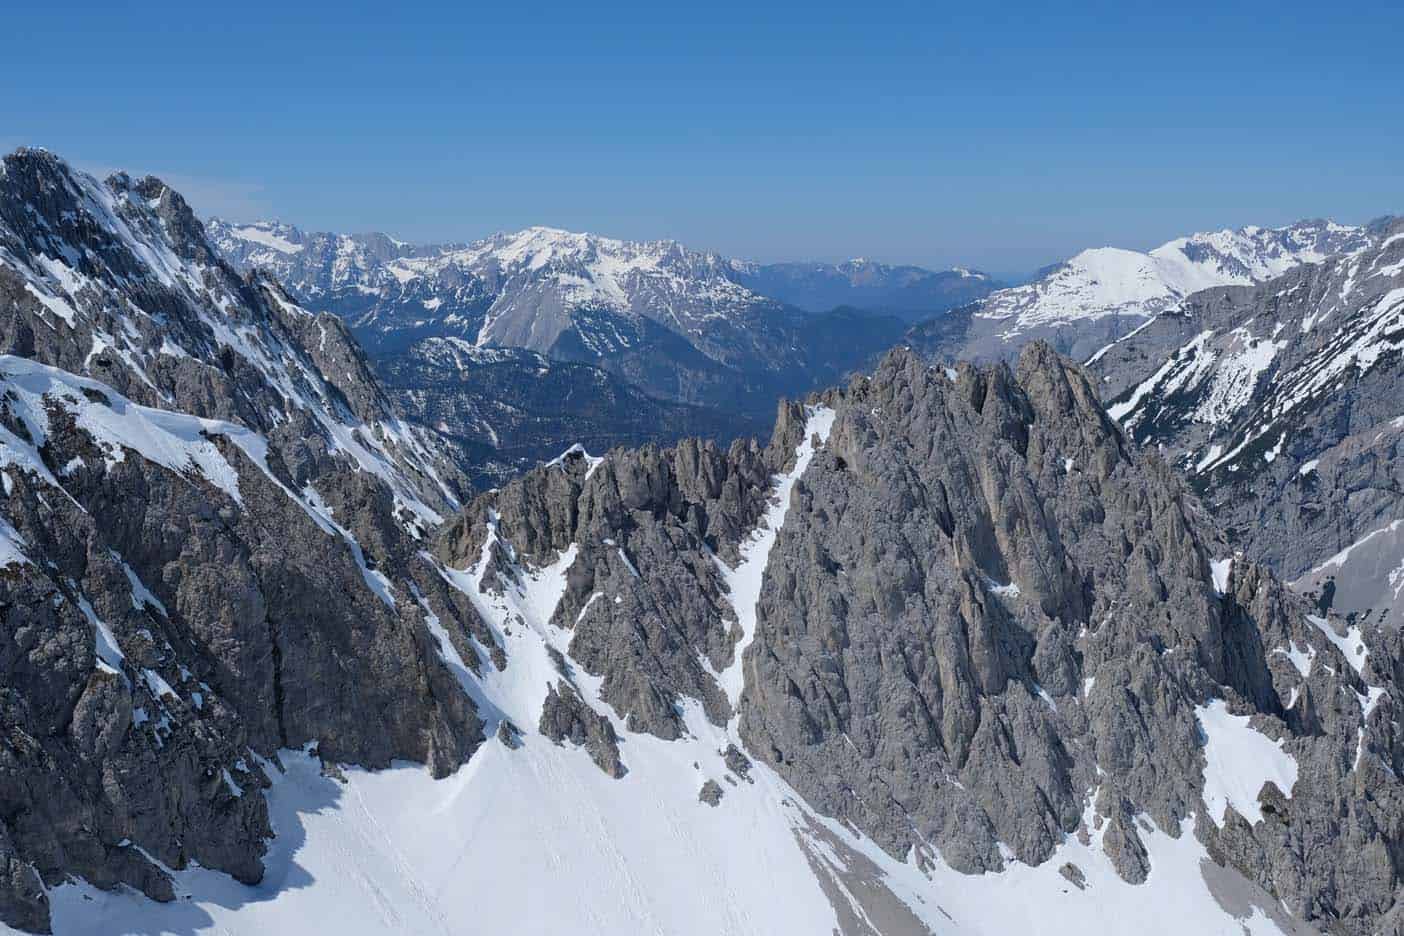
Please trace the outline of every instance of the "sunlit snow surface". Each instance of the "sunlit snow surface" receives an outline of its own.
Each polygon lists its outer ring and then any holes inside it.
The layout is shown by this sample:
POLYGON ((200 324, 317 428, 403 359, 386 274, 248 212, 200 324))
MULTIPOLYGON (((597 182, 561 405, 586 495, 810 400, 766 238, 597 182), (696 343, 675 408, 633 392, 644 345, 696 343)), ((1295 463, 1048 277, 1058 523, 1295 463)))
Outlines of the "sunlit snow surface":
POLYGON ((717 559, 718 564, 729 589, 729 598, 737 617, 740 634, 733 661, 720 675, 720 681, 733 708, 737 706, 744 686, 743 655, 755 636, 756 618, 756 604, 759 599, 770 551, 773 547, 789 507, 790 496, 795 483, 807 468, 815 452, 814 439, 818 438, 821 446, 828 439, 835 416, 834 410, 825 407, 815 407, 808 411, 804 437, 796 449, 795 464, 791 471, 776 478, 776 490, 772 501, 760 525, 740 546, 740 561, 734 570, 717 559))
POLYGON ((1008 321, 1003 336, 1007 341, 1031 329, 1112 315, 1153 316, 1194 292, 1216 286, 1245 285, 1275 277, 1303 263, 1319 262, 1328 254, 1363 245, 1363 231, 1331 223, 1306 223, 1278 229, 1254 227, 1199 233, 1173 240, 1146 253, 1111 247, 1088 249, 1046 271, 1033 282, 993 292, 976 315, 982 318, 1008 321))
MULTIPOLYGON (((817 816, 777 774, 756 760, 749 781, 729 776, 720 752, 740 740, 735 727, 710 724, 694 700, 681 705, 688 736, 673 742, 630 732, 599 697, 599 680, 569 663, 583 699, 614 722, 627 775, 611 780, 579 748, 555 745, 536 731, 547 686, 560 679, 547 648, 568 652, 571 632, 550 623, 578 551, 573 546, 542 570, 515 565, 498 574, 488 559, 498 536, 494 523, 477 563, 465 570, 441 568, 443 578, 469 596, 507 651, 508 666, 499 672, 477 645, 481 675, 474 677, 421 595, 414 594, 446 661, 484 715, 489 740, 455 775, 436 781, 420 766, 404 765, 377 772, 346 768, 344 782, 322 775, 317 759, 301 751, 282 751, 283 770, 264 764, 274 786, 266 793, 275 830, 262 884, 250 888, 198 867, 175 873, 178 900, 160 905, 126 889, 108 893, 76 881, 50 891, 57 934, 322 933, 350 936, 391 933, 647 934, 829 934, 838 930, 954 934, 1110 934, 1133 928, 1142 935, 1287 933, 1280 909, 1249 893, 1233 874, 1213 867, 1187 822, 1176 838, 1146 823, 1142 833, 1151 862, 1150 883, 1135 887, 1118 878, 1100 845, 1101 827, 1088 806, 1089 842, 1069 836, 1050 860, 1034 868, 1012 861, 1003 873, 963 876, 940 862, 923 872, 914 859, 898 861, 844 827, 817 816), (699 789, 708 778, 720 782, 726 794, 716 808, 697 801, 699 789), (512 750, 495 735, 504 717, 522 730, 521 747, 512 750), (1087 881, 1081 890, 1057 872, 1066 861, 1075 863, 1087 881)), ((727 575, 745 643, 754 635, 754 609, 768 554, 783 523, 790 491, 832 426, 832 411, 812 409, 794 469, 776 479, 777 499, 742 551, 742 564, 727 575)), ((742 672, 739 665, 721 675, 730 691, 742 672)))
MULTIPOLYGON (((558 748, 534 734, 515 752, 493 739, 453 776, 436 782, 417 765, 376 772, 346 770, 346 784, 321 776, 316 759, 294 750, 281 754, 287 770, 268 796, 277 835, 266 860, 268 872, 261 885, 245 888, 223 874, 198 869, 177 873, 179 899, 163 906, 130 891, 109 893, 78 883, 51 891, 56 934, 249 934, 320 932, 339 935, 474 933, 828 934, 836 917, 797 843, 805 812, 794 793, 758 764, 755 784, 726 785, 726 796, 715 810, 696 801, 698 778, 724 769, 705 740, 669 742, 633 737, 622 747, 632 770, 622 781, 608 779, 581 750, 558 748)), ((1133 886, 1117 878, 1095 832, 1087 846, 1070 837, 1049 861, 1035 868, 1012 862, 1004 873, 967 876, 938 864, 928 877, 911 864, 897 862, 828 822, 823 830, 884 871, 887 885, 934 933, 991 936, 1018 933, 1083 936, 1126 932, 1129 924, 1146 935, 1288 933, 1269 918, 1275 907, 1246 907, 1240 919, 1221 908, 1206 884, 1207 859, 1188 822, 1178 837, 1142 830, 1152 869, 1147 885, 1133 886), (1065 862, 1075 863, 1087 879, 1080 891, 1055 871, 1065 862)))
POLYGON ((1210 816, 1217 825, 1222 826, 1229 805, 1252 824, 1263 819, 1257 797, 1264 784, 1271 780, 1285 795, 1290 796, 1298 775, 1298 767, 1294 758, 1283 749, 1283 741, 1270 739, 1250 726, 1250 717, 1230 715, 1224 700, 1213 700, 1208 705, 1197 707, 1196 714, 1205 739, 1204 797, 1210 816))

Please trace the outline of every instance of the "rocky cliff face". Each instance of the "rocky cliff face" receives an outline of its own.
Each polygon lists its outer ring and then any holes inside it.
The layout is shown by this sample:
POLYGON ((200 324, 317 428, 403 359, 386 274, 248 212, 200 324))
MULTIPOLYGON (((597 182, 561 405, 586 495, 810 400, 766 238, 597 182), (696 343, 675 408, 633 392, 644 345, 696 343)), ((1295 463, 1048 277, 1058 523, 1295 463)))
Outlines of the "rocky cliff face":
POLYGON ((1140 881, 1149 871, 1140 839, 1146 816, 1160 829, 1198 835, 1211 852, 1282 898, 1302 917, 1343 916, 1364 932, 1394 903, 1393 834, 1375 835, 1393 823, 1373 803, 1399 794, 1389 750, 1394 732, 1364 699, 1379 686, 1392 693, 1391 653, 1295 668, 1287 660, 1293 646, 1328 655, 1336 641, 1308 616, 1312 610, 1256 566, 1230 557, 1205 514, 1163 464, 1133 454, 1103 415, 1092 383, 1037 345, 1022 355, 1017 373, 960 371, 953 380, 902 355, 887 360, 871 381, 851 388, 767 571, 741 722, 743 738, 823 811, 849 818, 896 854, 936 852, 969 873, 1048 859, 1064 836, 1097 832, 1123 878, 1140 881), (1254 776, 1250 798, 1215 807, 1216 753, 1210 712, 1225 707, 1280 745, 1296 763, 1295 784, 1275 794, 1254 776), (1340 872, 1359 859, 1372 865, 1370 874, 1340 872), (1083 808, 1094 803, 1089 831, 1083 808))
POLYGON ((1404 582, 1404 499, 1400 450, 1404 429, 1404 222, 1392 221, 1371 231, 1377 246, 1304 267, 1255 288, 1216 289, 1197 294, 1092 361, 1111 412, 1138 442, 1162 448, 1204 494, 1235 545, 1320 597, 1322 606, 1366 616, 1394 628, 1404 622, 1400 587, 1404 582))
POLYGON ((441 616, 467 631, 467 609, 419 554, 428 535, 459 502, 464 486, 441 439, 400 419, 340 321, 300 310, 272 281, 241 277, 215 256, 182 198, 157 180, 115 176, 100 184, 45 152, 22 149, 0 163, 0 612, 0 869, 0 920, 39 931, 49 924, 45 890, 76 874, 102 888, 126 884, 158 900, 172 899, 172 874, 194 863, 256 882, 270 829, 262 790, 282 748, 316 745, 325 757, 375 765, 412 757, 444 773, 464 761, 482 741, 481 721, 442 662, 418 601, 435 601, 441 616))
POLYGON ((550 617, 574 666, 599 685, 599 702, 631 731, 685 739, 687 700, 697 700, 712 725, 730 725, 750 754, 786 780, 818 812, 850 824, 894 856, 972 874, 1046 863, 1076 838, 1105 856, 1123 880, 1155 887, 1150 841, 1188 837, 1305 920, 1341 933, 1367 933, 1393 919, 1400 827, 1399 747, 1391 718, 1398 636, 1321 617, 1260 566, 1235 555, 1173 470, 1129 444, 1102 410, 1095 384, 1043 345, 1033 345, 1011 369, 932 368, 908 352, 893 352, 871 377, 784 411, 769 447, 646 449, 536 472, 474 503, 442 539, 439 555, 449 566, 496 565, 509 583, 519 567, 550 567, 563 583, 550 617), (766 504, 775 474, 781 501, 766 504))

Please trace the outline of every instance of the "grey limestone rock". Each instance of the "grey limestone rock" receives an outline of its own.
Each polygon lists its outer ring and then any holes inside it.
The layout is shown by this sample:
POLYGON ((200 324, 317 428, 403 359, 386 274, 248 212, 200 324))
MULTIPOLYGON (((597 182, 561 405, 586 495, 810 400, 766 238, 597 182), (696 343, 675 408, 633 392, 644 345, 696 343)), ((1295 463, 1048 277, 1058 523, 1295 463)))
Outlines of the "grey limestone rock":
POLYGON ((567 682, 549 687, 544 704, 539 728, 544 735, 558 743, 569 740, 572 744, 584 747, 597 766, 608 775, 617 779, 623 777, 627 770, 619 756, 618 741, 613 725, 608 718, 594 711, 582 700, 574 687, 567 682))
POLYGON ((1059 867, 1059 873, 1072 884, 1080 890, 1085 890, 1087 885, 1085 874, 1082 871, 1075 863, 1068 862, 1059 867))
MULTIPOLYGON (((1196 835, 1212 855, 1309 921, 1330 919, 1341 932, 1366 933, 1392 907, 1399 880, 1389 857, 1398 846, 1398 750, 1390 714, 1398 636, 1365 626, 1370 662, 1360 673, 1341 654, 1345 622, 1325 617, 1262 566, 1234 553, 1209 512, 1173 467, 1129 441, 1103 409, 1097 387, 1087 373, 1036 342, 1011 366, 934 368, 911 351, 894 351, 870 375, 807 402, 835 410, 832 430, 798 481, 764 573, 754 638, 740 662, 745 678, 739 713, 745 755, 773 766, 817 811, 857 827, 895 856, 936 854, 962 872, 1000 869, 1009 858, 1039 864, 1068 836, 1084 837, 1107 851, 1123 878, 1142 882, 1150 869, 1146 835, 1196 835), (1211 701, 1250 718, 1255 730, 1282 741, 1301 769, 1293 790, 1262 791, 1263 820, 1251 824, 1230 807, 1220 825, 1205 815, 1203 713, 1211 701), (1385 690, 1367 721, 1358 702, 1371 688, 1385 690), (1319 662, 1304 676, 1288 653, 1313 654, 1319 662)), ((734 564, 738 544, 759 520, 776 472, 792 468, 808 410, 785 405, 767 448, 684 446, 562 460, 479 498, 438 540, 439 555, 461 568, 494 535, 495 562, 543 565, 574 550, 555 623, 572 630, 570 661, 603 680, 604 698, 631 730, 678 737, 681 701, 694 697, 718 723, 730 713, 711 676, 733 662, 736 628, 717 562, 734 564)))
POLYGON ((13 549, 0 578, 0 920, 34 931, 48 926, 42 890, 74 874, 103 889, 125 884, 160 901, 174 897, 166 871, 198 864, 256 883, 271 829, 262 790, 279 748, 315 744, 326 759, 383 768, 399 757, 420 760, 441 776, 465 761, 482 741, 482 722, 445 665, 425 622, 431 608, 466 659, 470 632, 487 648, 495 642, 466 601, 447 588, 420 543, 465 490, 447 447, 425 430, 405 423, 377 385, 343 324, 299 309, 266 277, 238 275, 215 256, 184 199, 159 181, 117 175, 100 183, 41 150, 20 150, 0 162, 0 534, 13 549), (161 455, 173 446, 187 451, 187 464, 161 455))
POLYGON ((752 764, 749 758, 738 748, 734 744, 730 744, 723 753, 723 758, 726 765, 731 772, 743 779, 750 781, 749 774, 752 764))
POLYGON ((518 749, 522 745, 521 732, 511 720, 505 718, 498 724, 497 737, 500 742, 510 749, 518 749))
POLYGON ((699 802, 715 807, 719 805, 724 795, 724 790, 714 779, 707 779, 699 790, 698 797, 699 802))

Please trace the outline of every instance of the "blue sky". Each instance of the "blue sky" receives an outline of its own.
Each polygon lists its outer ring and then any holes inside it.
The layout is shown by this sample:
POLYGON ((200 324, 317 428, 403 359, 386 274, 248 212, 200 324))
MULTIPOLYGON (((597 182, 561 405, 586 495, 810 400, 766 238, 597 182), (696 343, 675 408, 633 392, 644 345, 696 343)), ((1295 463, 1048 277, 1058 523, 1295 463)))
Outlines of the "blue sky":
POLYGON ((315 229, 384 230, 412 240, 468 238, 539 223, 633 238, 666 237, 761 260, 866 256, 931 265, 969 264, 1000 271, 1027 270, 1089 245, 1147 247, 1190 230, 1322 216, 1353 222, 1404 209, 1404 15, 1396 4, 1041 5, 748 3, 671 4, 655 2, 607 4, 142 4, 23 4, 7 11, 0 86, 0 145, 42 144, 87 167, 153 172, 185 190, 198 209, 243 219, 270 214, 315 229))

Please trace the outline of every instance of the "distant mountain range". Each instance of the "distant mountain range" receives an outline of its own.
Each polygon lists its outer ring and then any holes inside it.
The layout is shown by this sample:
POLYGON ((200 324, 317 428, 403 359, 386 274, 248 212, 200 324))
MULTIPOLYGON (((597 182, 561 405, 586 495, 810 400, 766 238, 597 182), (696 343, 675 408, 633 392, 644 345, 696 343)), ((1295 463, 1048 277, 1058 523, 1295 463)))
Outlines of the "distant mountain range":
POLYGON ((962 268, 934 271, 911 265, 893 266, 862 258, 836 264, 814 263, 755 264, 742 261, 733 261, 736 278, 753 291, 812 312, 820 312, 842 306, 885 312, 913 321, 929 318, 947 310, 983 298, 1000 285, 985 273, 962 268))
POLYGON ((770 419, 745 416, 717 408, 684 404, 654 397, 608 371, 587 364, 552 359, 533 351, 515 348, 480 348, 461 338, 445 337, 421 339, 404 351, 381 358, 376 366, 387 391, 402 403, 407 415, 453 440, 465 452, 465 471, 478 488, 489 488, 584 442, 593 451, 697 437, 728 441, 739 436, 766 437, 770 419))
POLYGON ((1317 220, 1276 228, 1249 227, 1183 236, 1147 252, 1108 247, 1090 249, 1039 272, 1029 283, 1005 289, 985 274, 961 268, 942 272, 859 259, 841 263, 759 264, 690 248, 673 241, 629 241, 538 226, 465 244, 414 245, 383 234, 310 233, 278 221, 237 224, 213 218, 207 225, 210 240, 231 265, 270 272, 302 303, 339 314, 367 348, 380 374, 413 409, 466 445, 504 446, 493 458, 484 447, 473 470, 498 478, 560 440, 551 431, 531 436, 507 399, 464 395, 466 386, 497 391, 540 385, 535 376, 546 367, 564 399, 591 430, 591 445, 645 441, 647 426, 679 427, 679 433, 659 432, 660 442, 677 438, 682 426, 705 427, 724 439, 766 426, 778 400, 840 379, 901 341, 932 357, 984 360, 1013 357, 1026 342, 1042 337, 1080 360, 1204 288, 1252 284, 1373 242, 1367 229, 1317 220), (491 381, 477 372, 491 362, 491 381))
MULTIPOLYGON (((717 408, 753 420, 769 420, 781 395, 805 392, 862 364, 901 338, 903 323, 894 316, 806 310, 757 291, 754 285, 771 276, 773 268, 744 263, 669 241, 634 242, 537 227, 468 244, 414 246, 383 235, 309 234, 289 225, 270 222, 237 225, 215 219, 207 225, 213 243, 236 268, 269 270, 303 303, 341 315, 377 360, 410 353, 415 343, 430 338, 454 338, 480 348, 515 348, 604 369, 659 399, 717 408)), ((864 264, 815 269, 812 277, 837 298, 905 294, 911 303, 923 271, 864 264)), ((926 279, 971 281, 963 296, 980 292, 985 281, 974 274, 929 274, 926 279)), ((780 277, 802 292, 805 278, 792 272, 780 277)))
POLYGON ((799 262, 764 264, 692 249, 673 241, 628 241, 543 227, 497 234, 471 244, 413 245, 382 234, 311 233, 273 220, 238 224, 214 218, 207 225, 212 240, 233 263, 270 269, 298 295, 344 303, 387 331, 395 327, 390 309, 418 300, 433 319, 463 316, 445 324, 458 330, 476 324, 479 334, 459 334, 482 344, 507 343, 543 352, 568 324, 558 319, 523 334, 518 330, 524 314, 551 308, 558 312, 598 306, 635 311, 689 334, 699 334, 698 320, 773 301, 817 314, 842 306, 894 313, 910 319, 922 319, 987 295, 1000 285, 984 273, 961 268, 937 272, 913 265, 889 265, 863 258, 837 263, 799 262), (536 293, 538 301, 523 301, 521 293, 536 293), (351 302, 349 292, 364 297, 359 304, 351 302), (461 292, 471 282, 481 288, 461 292))
POLYGON ((988 359, 1013 356, 1026 342, 1042 337, 1070 356, 1083 359, 1196 291, 1218 286, 1245 285, 1261 282, 1301 265, 1367 246, 1371 241, 1367 229, 1311 219, 1280 228, 1249 227, 1196 234, 1174 239, 1148 252, 1109 247, 1093 248, 1041 271, 1027 284, 993 292, 986 298, 963 308, 956 322, 937 322, 917 331, 916 342, 955 358, 988 359))

